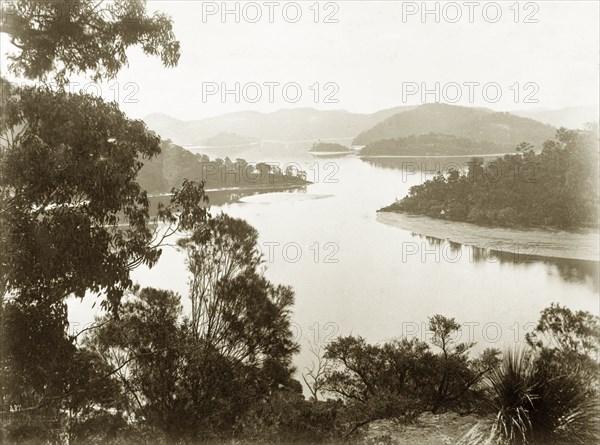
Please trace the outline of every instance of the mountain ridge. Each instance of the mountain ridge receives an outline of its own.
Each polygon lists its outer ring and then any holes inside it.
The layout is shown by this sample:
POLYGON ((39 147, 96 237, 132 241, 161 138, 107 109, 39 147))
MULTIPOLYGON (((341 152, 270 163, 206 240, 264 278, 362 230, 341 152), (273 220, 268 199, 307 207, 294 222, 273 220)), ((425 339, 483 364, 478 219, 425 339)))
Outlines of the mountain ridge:
POLYGON ((555 110, 541 109, 500 112, 484 107, 468 107, 456 105, 431 103, 417 106, 401 106, 389 108, 372 113, 354 113, 342 109, 332 110, 319 110, 311 107, 281 109, 273 112, 263 112, 251 110, 237 111, 197 120, 182 120, 163 113, 152 113, 144 118, 149 128, 163 137, 183 146, 207 146, 207 141, 218 140, 218 145, 225 147, 241 141, 276 141, 287 142, 329 140, 353 140, 354 145, 367 145, 376 141, 432 133, 445 134, 473 140, 487 141, 509 148, 518 143, 525 141, 538 145, 553 137, 556 127, 575 128, 577 123, 586 120, 595 113, 592 107, 571 107, 555 110), (224 134, 240 136, 236 142, 230 137, 224 138, 224 134), (451 114, 462 115, 458 119, 451 114))
POLYGON ((201 145, 208 139, 212 138, 220 133, 233 133, 247 137, 268 140, 297 141, 298 140, 338 138, 354 138, 358 133, 371 127, 383 119, 403 111, 414 108, 410 106, 401 106, 378 111, 374 113, 354 113, 343 110, 319 110, 312 108, 284 109, 266 113, 255 111, 238 111, 204 119, 187 121, 181 120, 162 113, 155 113, 148 115, 144 119, 150 129, 156 132, 164 138, 170 139, 180 145, 201 145))
POLYGON ((422 105, 412 110, 396 114, 388 118, 369 129, 359 134, 353 141, 353 145, 368 145, 377 141, 409 137, 434 133, 454 136, 477 141, 488 141, 496 145, 511 148, 524 141, 528 142, 539 147, 544 142, 554 136, 556 129, 533 119, 522 117, 506 112, 498 112, 484 108, 476 108, 445 104, 432 104, 422 105))

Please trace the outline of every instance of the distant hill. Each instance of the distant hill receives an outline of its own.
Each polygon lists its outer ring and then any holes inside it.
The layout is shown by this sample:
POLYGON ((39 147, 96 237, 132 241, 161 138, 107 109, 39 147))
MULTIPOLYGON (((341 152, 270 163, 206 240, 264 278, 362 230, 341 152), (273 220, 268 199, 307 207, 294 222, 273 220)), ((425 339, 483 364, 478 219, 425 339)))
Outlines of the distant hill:
POLYGON ((353 142, 354 145, 367 145, 379 140, 392 139, 416 135, 435 133, 454 136, 475 141, 485 141, 510 150, 520 143, 526 141, 538 147, 545 141, 553 138, 556 130, 554 127, 539 122, 532 119, 520 117, 506 112, 496 112, 483 108, 474 108, 443 104, 425 104, 410 110, 399 113, 388 118, 358 135, 353 142))
POLYGON ((591 122, 598 122, 599 118, 599 111, 597 106, 581 106, 577 107, 571 107, 555 110, 544 109, 526 110, 517 110, 510 113, 523 117, 531 118, 543 123, 558 127, 564 127, 572 129, 582 129, 585 124, 591 122))
POLYGON ((250 144, 259 142, 258 138, 251 137, 239 135, 234 133, 222 132, 212 137, 204 140, 203 145, 210 146, 217 146, 221 147, 232 146, 236 146, 250 144))
POLYGON ((413 135, 401 138, 379 140, 369 144, 360 151, 361 156, 417 156, 421 155, 430 156, 484 155, 495 154, 501 153, 506 147, 487 141, 477 141, 470 139, 449 135, 431 133, 424 135, 413 135))
POLYGON ((220 116, 191 121, 182 121, 164 114, 151 114, 144 119, 148 126, 164 138, 168 138, 180 145, 205 145, 206 140, 222 133, 236 134, 263 140, 292 141, 336 139, 345 138, 353 138, 361 132, 375 125, 379 122, 402 111, 414 109, 410 106, 401 106, 369 114, 361 114, 338 110, 328 111, 305 108, 280 110, 270 113, 263 113, 252 111, 229 113, 220 116))

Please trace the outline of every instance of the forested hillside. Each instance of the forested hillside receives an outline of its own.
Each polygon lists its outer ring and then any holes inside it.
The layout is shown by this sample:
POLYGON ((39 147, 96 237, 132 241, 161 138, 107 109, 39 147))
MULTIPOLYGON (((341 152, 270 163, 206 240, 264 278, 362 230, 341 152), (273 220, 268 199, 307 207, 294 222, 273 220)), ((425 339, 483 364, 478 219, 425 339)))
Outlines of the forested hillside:
POLYGON ((556 139, 545 142, 541 153, 535 154, 529 145, 523 144, 517 147, 520 153, 503 157, 484 165, 483 160, 475 158, 469 163, 468 172, 464 173, 454 170, 446 175, 440 173, 434 178, 411 188, 409 194, 401 200, 381 210, 397 211, 453 220, 502 226, 557 227, 563 228, 584 227, 598 227, 598 135, 597 127, 583 131, 569 130, 558 130, 556 139))
POLYGON ((474 108, 443 104, 424 104, 412 110, 402 112, 391 117, 358 135, 353 142, 354 145, 367 145, 378 140, 399 138, 408 136, 435 133, 454 136, 477 141, 487 141, 509 149, 524 141, 528 141, 539 149, 543 142, 553 137, 554 128, 531 119, 519 117, 509 113, 497 112, 481 108, 474 108))
POLYGON ((430 133, 429 134, 415 135, 400 138, 379 140, 369 144, 360 151, 362 156, 448 156, 482 154, 496 154, 506 150, 505 146, 486 141, 481 141, 449 135, 430 133))
POLYGON ((203 141, 203 145, 210 146, 219 146, 225 147, 230 146, 250 144, 259 142, 258 138, 249 137, 241 135, 234 133, 222 132, 203 141))
POLYGON ((349 148, 345 146, 340 144, 334 143, 319 142, 319 143, 314 143, 310 151, 313 152, 345 152, 349 151, 349 148))
POLYGON ((179 186, 185 179, 204 182, 207 189, 234 187, 279 186, 298 186, 307 184, 305 173, 291 166, 284 171, 280 167, 264 163, 250 164, 241 158, 232 161, 228 158, 211 160, 207 155, 195 154, 169 141, 162 141, 160 154, 145 162, 138 175, 138 181, 141 186, 150 193, 168 193, 174 188, 179 186))

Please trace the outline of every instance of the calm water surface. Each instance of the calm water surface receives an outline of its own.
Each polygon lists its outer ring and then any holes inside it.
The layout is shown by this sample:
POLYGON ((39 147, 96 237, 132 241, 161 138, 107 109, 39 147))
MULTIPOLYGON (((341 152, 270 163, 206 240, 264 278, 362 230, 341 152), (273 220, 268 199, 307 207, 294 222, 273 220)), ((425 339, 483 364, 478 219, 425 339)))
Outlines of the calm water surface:
MULTIPOLYGON (((556 301, 575 309, 583 309, 598 314, 598 286, 594 271, 578 270, 578 265, 565 261, 534 261, 523 263, 489 257, 466 246, 448 246, 447 242, 421 237, 406 231, 377 222, 376 210, 405 195, 410 187, 423 181, 424 174, 392 168, 379 162, 370 164, 355 157, 324 159, 296 158, 303 165, 314 184, 302 191, 255 195, 213 209, 213 213, 221 211, 246 220, 258 230, 267 269, 266 274, 273 282, 290 285, 295 289, 294 328, 298 339, 305 347, 310 340, 323 346, 338 335, 358 334, 372 341, 383 341, 406 333, 427 339, 426 318, 437 313, 453 317, 465 326, 461 339, 478 342, 477 348, 504 347, 521 339, 537 320, 541 310, 556 301)), ((181 253, 167 247, 158 265, 151 270, 139 269, 133 275, 142 285, 170 289, 180 293, 183 303, 187 306, 187 274, 181 253)), ((87 322, 92 312, 81 304, 71 309, 71 320, 78 322, 87 322)), ((295 362, 300 369, 310 363, 311 354, 304 348, 295 362)))

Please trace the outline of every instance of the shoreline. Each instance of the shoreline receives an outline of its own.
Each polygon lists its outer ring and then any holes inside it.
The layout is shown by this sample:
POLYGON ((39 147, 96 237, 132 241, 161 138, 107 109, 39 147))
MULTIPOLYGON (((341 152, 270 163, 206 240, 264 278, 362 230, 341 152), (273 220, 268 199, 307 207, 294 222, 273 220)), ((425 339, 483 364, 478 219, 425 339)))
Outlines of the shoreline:
MULTIPOLYGON (((309 181, 303 181, 300 183, 296 182, 286 183, 276 183, 262 184, 243 186, 237 186, 213 188, 208 188, 204 189, 205 193, 216 192, 242 191, 242 192, 255 190, 270 189, 280 189, 297 188, 314 184, 309 181)), ((148 198, 156 198, 173 196, 173 193, 169 192, 158 192, 156 193, 148 194, 148 198)))
POLYGON ((423 236, 435 238, 477 248, 497 250, 504 252, 540 257, 600 262, 600 236, 598 232, 583 230, 579 232, 569 232, 560 230, 499 228, 481 226, 470 223, 442 220, 420 215, 412 215, 396 212, 378 211, 376 220, 383 224, 423 236))
POLYGON ((331 157, 340 156, 355 155, 357 152, 353 150, 349 150, 347 151, 333 151, 327 152, 309 151, 310 154, 317 157, 331 157))
POLYGON ((506 153, 478 154, 451 155, 360 155, 360 159, 368 159, 391 158, 462 158, 483 157, 481 158, 490 157, 502 157, 508 154, 516 154, 512 152, 508 152, 506 153))
MULTIPOLYGON (((229 187, 213 189, 204 189, 209 199, 208 207, 219 207, 228 204, 239 202, 241 198, 253 195, 262 194, 285 191, 292 191, 301 189, 312 183, 308 181, 298 184, 265 184, 249 187, 229 187)), ((150 203, 150 214, 155 216, 156 210, 156 205, 160 202, 166 203, 173 194, 170 193, 157 194, 149 195, 150 203)))

